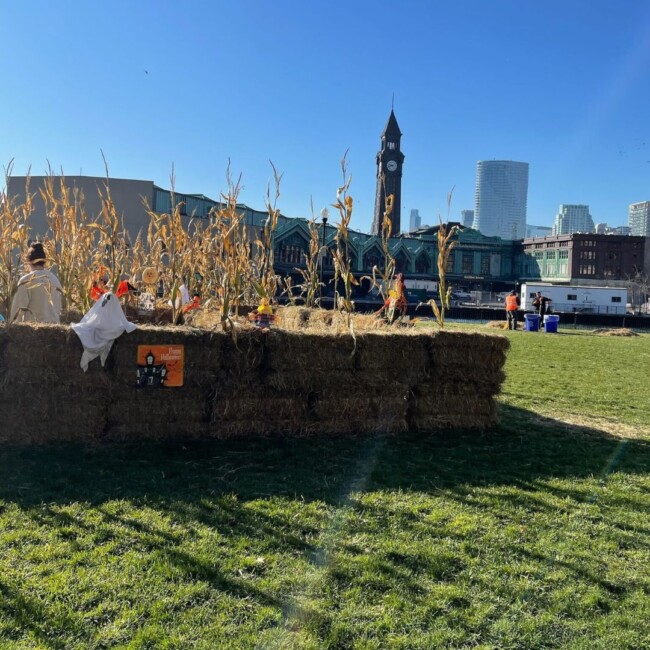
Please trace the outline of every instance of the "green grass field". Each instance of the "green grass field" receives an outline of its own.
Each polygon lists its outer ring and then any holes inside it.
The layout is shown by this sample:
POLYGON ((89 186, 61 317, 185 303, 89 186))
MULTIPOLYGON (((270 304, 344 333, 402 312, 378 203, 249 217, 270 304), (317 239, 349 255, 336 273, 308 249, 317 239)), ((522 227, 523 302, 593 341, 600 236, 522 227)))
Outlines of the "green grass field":
POLYGON ((650 335, 619 339, 561 330, 559 334, 506 332, 511 342, 498 429, 487 432, 446 432, 423 437, 127 445, 101 448, 66 447, 0 450, 0 648, 364 648, 509 648, 650 649, 650 335))

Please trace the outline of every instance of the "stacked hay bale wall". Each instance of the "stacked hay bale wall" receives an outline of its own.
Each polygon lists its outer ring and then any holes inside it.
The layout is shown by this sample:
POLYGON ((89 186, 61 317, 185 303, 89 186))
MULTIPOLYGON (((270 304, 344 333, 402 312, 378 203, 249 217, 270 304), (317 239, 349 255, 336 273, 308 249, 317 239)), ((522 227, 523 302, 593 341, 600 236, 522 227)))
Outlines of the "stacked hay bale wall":
POLYGON ((279 330, 239 332, 236 343, 229 334, 185 328, 142 327, 117 339, 104 368, 95 359, 85 374, 79 365, 83 347, 73 330, 66 326, 11 325, 0 328, 0 441, 25 444, 67 440, 106 441, 165 438, 222 438, 253 435, 284 436, 334 434, 425 432, 443 428, 486 428, 496 423, 495 396, 500 388, 508 342, 504 337, 465 333, 398 333, 368 332, 357 336, 279 330), (184 386, 176 388, 145 389, 136 387, 137 346, 142 345, 179 345, 185 345, 184 386))

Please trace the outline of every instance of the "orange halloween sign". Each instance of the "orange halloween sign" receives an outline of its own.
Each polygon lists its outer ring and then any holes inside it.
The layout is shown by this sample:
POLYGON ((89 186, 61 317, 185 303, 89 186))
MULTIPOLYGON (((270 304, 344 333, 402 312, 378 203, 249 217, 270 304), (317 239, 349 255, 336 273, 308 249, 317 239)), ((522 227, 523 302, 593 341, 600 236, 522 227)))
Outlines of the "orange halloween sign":
POLYGON ((137 387, 147 388, 179 387, 183 385, 184 351, 184 345, 139 345, 137 351, 137 387))

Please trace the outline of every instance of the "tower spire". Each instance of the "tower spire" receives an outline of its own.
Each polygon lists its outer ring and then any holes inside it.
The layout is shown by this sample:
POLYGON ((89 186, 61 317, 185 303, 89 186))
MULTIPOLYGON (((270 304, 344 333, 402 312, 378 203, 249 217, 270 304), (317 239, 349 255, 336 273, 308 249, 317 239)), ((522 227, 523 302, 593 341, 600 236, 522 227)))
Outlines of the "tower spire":
POLYGON ((391 111, 385 127, 381 135, 381 149, 376 155, 377 167, 377 182, 375 206, 372 229, 372 234, 377 236, 381 234, 387 196, 393 195, 393 210, 391 216, 393 226, 392 233, 397 236, 401 229, 401 189, 402 167, 404 157, 400 145, 402 135, 393 110, 394 100, 394 92, 391 102, 391 111))

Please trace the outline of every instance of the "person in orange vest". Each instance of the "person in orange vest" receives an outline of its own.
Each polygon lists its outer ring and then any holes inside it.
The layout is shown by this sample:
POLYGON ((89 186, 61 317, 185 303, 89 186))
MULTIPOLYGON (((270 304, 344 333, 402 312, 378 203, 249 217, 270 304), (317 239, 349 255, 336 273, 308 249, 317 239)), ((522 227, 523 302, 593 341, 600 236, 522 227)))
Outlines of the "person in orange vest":
POLYGON ((505 304, 508 328, 511 330, 517 330, 517 311, 520 305, 520 301, 516 291, 512 290, 506 297, 505 304))

